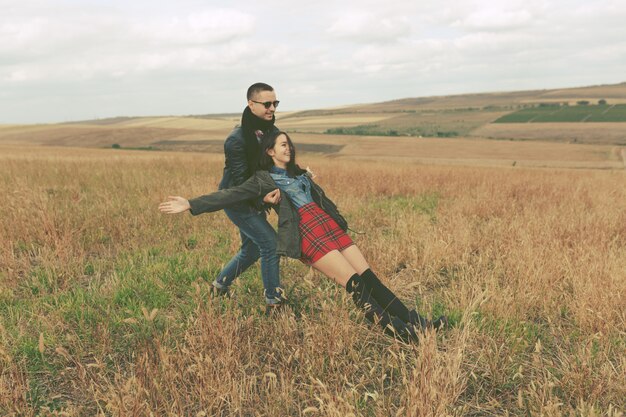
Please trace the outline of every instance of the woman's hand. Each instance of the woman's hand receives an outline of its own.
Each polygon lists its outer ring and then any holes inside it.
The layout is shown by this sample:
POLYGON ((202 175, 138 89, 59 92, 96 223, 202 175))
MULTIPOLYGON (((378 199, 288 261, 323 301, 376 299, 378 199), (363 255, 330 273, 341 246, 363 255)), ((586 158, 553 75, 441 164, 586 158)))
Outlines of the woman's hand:
POLYGON ((279 204, 277 203, 280 202, 281 198, 280 190, 278 188, 270 192, 264 197, 263 202, 273 205, 279 204))
POLYGON ((178 196, 168 196, 168 201, 164 202, 159 205, 159 210, 164 213, 171 214, 181 213, 185 211, 190 210, 190 205, 188 200, 182 197, 178 196))

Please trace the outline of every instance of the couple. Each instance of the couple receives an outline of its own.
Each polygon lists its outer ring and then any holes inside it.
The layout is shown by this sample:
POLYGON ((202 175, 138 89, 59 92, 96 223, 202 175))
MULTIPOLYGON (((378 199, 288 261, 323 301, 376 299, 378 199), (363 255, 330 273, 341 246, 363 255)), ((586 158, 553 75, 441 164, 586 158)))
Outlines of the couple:
POLYGON ((413 310, 409 310, 374 274, 360 251, 347 234, 347 223, 335 205, 312 179, 311 175, 296 164, 296 152, 289 136, 274 126, 274 112, 278 103, 273 87, 258 82, 248 89, 248 104, 242 116, 242 124, 233 131, 225 142, 226 165, 219 191, 189 200, 182 197, 170 197, 158 207, 162 212, 171 214, 189 211, 194 215, 223 209, 234 224, 239 227, 242 240, 241 249, 212 283, 218 292, 226 293, 235 278, 261 257, 261 270, 267 305, 271 308, 282 305, 284 298, 279 285, 278 256, 287 256, 298 259, 318 270, 344 287, 369 321, 377 323, 387 332, 398 336, 404 340, 417 340, 417 331, 430 326, 438 327, 446 323, 444 316, 431 323, 413 310), (267 221, 264 208, 271 204, 279 215, 277 234, 267 221))

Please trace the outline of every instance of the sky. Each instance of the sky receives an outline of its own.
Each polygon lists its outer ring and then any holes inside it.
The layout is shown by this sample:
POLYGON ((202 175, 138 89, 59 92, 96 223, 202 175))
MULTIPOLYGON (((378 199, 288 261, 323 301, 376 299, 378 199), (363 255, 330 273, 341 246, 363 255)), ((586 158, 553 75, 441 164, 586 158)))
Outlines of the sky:
POLYGON ((301 2, 294 0, 204 0, 152 1, 142 0, 0 0, 0 124, 25 123, 51 123, 121 116, 192 115, 241 112, 246 104, 245 91, 254 82, 267 82, 275 88, 282 111, 313 109, 414 97, 485 92, 571 87, 626 82, 626 0, 438 0, 357 0, 301 2))

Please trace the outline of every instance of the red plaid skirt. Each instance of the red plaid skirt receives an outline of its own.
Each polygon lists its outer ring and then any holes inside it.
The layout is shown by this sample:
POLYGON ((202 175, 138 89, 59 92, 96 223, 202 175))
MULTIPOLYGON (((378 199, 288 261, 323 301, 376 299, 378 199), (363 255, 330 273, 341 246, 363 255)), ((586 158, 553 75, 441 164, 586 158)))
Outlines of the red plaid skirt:
POLYGON ((322 210, 314 201, 299 208, 298 211, 300 218, 299 229, 301 237, 301 261, 309 265, 317 261, 332 250, 342 251, 354 244, 352 240, 327 213, 322 210))

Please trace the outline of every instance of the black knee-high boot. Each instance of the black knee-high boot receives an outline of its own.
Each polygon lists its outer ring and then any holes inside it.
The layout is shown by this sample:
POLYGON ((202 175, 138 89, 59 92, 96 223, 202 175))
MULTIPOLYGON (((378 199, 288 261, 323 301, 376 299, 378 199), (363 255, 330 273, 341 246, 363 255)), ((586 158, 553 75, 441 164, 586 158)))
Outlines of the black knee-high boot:
POLYGON ((354 274, 349 280, 346 285, 346 291, 351 295, 353 300, 358 307, 362 309, 367 320, 373 323, 378 323, 386 333, 398 336, 405 341, 416 340, 418 339, 414 329, 402 320, 385 311, 370 294, 369 291, 358 274, 354 274))
POLYGON ((372 296, 384 310, 406 322, 422 329, 433 326, 429 320, 422 316, 414 310, 409 310, 395 294, 383 284, 375 274, 369 268, 361 274, 361 278, 366 287, 371 293, 372 296))

